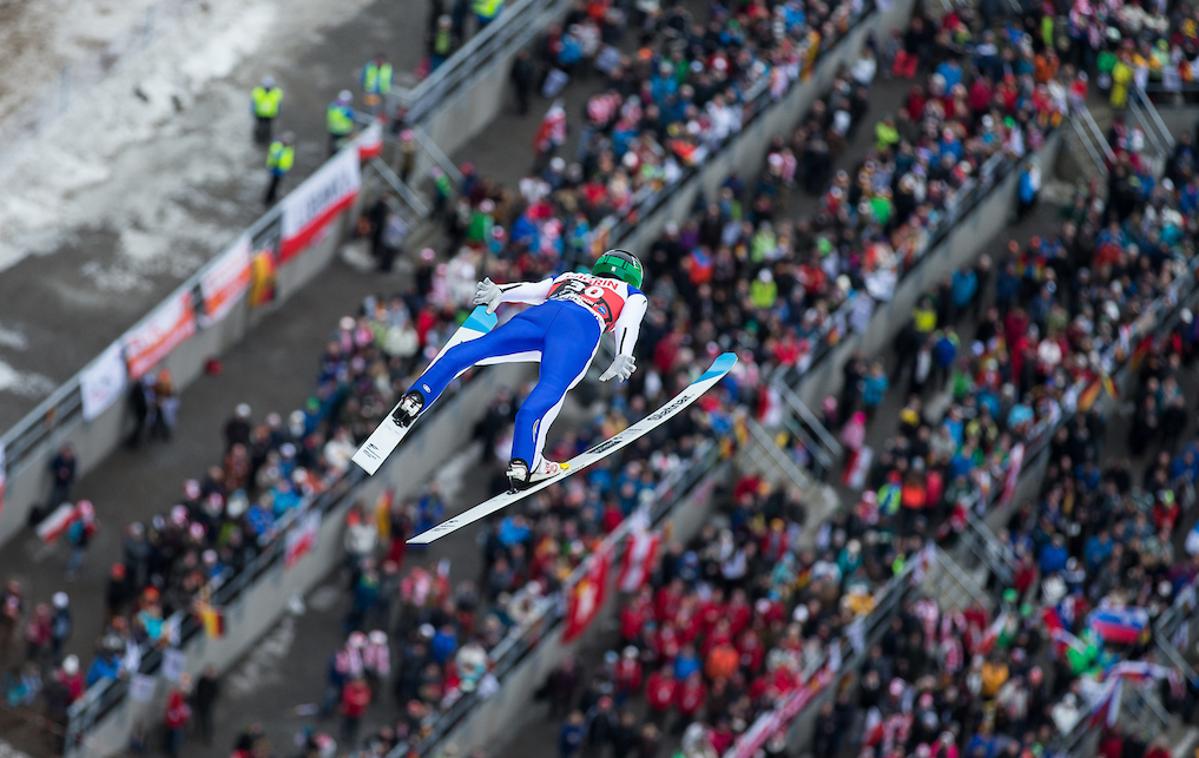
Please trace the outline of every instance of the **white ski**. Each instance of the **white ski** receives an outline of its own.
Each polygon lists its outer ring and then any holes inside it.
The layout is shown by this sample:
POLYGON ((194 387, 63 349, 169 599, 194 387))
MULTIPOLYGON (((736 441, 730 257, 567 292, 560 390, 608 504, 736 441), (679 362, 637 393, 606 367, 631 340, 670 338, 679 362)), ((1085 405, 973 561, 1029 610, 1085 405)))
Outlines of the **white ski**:
POLYGON ((719 356, 705 372, 659 409, 606 440, 601 442, 563 464, 562 473, 542 481, 524 490, 507 492, 494 497, 408 540, 408 544, 428 544, 540 491, 591 465, 633 442, 667 421, 685 409, 728 374, 738 361, 733 353, 724 353, 719 356))
MULTIPOLYGON (((373 475, 397 447, 411 429, 415 426, 416 422, 402 429, 392 420, 392 416, 399 403, 382 421, 352 457, 353 462, 363 469, 368 475, 373 475)), ((474 309, 463 324, 459 327, 430 364, 434 363, 452 347, 462 342, 482 336, 490 332, 495 326, 498 319, 494 314, 489 314, 482 305, 474 309)))

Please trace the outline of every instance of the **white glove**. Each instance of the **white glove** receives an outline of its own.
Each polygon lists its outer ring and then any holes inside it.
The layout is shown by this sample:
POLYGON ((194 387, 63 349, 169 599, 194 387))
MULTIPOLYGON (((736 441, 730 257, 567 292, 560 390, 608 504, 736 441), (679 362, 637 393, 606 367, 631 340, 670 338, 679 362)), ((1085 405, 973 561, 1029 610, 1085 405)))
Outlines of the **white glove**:
POLYGON ((477 283, 473 303, 476 305, 485 305, 488 314, 493 314, 499 305, 501 296, 501 290, 499 286, 492 282, 488 277, 482 281, 477 283))
POLYGON ((615 378, 625 382, 632 375, 636 368, 634 356, 630 355, 618 354, 613 361, 607 370, 603 372, 599 378, 600 381, 605 382, 615 378))

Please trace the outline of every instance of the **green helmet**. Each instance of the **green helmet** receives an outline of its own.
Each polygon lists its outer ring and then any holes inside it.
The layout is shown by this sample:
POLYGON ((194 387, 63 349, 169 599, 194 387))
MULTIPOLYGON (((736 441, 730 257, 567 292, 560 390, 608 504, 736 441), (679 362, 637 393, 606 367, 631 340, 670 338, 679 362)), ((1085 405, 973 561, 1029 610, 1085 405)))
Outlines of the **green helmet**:
POLYGON ((592 270, 593 275, 615 278, 639 289, 643 281, 643 270, 642 266, 636 257, 627 251, 619 249, 614 249, 604 252, 596 261, 592 270))

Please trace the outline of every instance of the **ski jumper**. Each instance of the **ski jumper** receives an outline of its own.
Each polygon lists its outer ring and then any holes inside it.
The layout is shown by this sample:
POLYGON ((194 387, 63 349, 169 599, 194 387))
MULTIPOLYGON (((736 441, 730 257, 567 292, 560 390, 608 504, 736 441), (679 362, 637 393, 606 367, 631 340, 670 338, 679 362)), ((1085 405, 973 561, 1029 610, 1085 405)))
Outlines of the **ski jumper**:
POLYGON ((539 464, 548 431, 562 407, 566 393, 584 377, 605 332, 614 332, 618 354, 631 355, 648 302, 643 292, 617 279, 572 272, 538 282, 501 285, 500 302, 534 305, 482 337, 455 345, 421 375, 410 389, 424 397, 423 411, 429 407, 457 375, 482 361, 533 351, 541 353, 538 382, 519 409, 515 420, 512 456, 534 467, 539 464))

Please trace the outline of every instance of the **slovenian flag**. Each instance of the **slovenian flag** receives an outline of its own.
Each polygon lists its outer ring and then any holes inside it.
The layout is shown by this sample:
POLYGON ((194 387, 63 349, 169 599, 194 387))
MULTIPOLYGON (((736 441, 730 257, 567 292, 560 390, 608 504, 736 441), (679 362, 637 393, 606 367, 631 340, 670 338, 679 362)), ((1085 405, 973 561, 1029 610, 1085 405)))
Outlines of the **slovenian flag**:
POLYGON ((1120 644, 1134 644, 1143 640, 1148 633, 1149 621, 1149 614, 1144 608, 1132 607, 1130 608, 1100 608, 1093 612, 1089 618, 1089 626, 1105 643, 1120 644))

